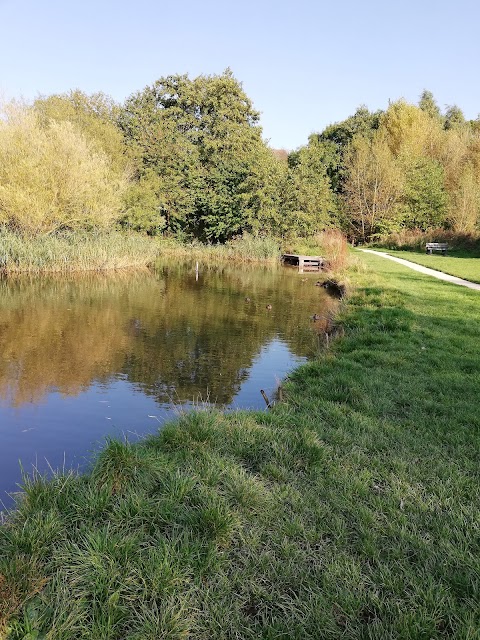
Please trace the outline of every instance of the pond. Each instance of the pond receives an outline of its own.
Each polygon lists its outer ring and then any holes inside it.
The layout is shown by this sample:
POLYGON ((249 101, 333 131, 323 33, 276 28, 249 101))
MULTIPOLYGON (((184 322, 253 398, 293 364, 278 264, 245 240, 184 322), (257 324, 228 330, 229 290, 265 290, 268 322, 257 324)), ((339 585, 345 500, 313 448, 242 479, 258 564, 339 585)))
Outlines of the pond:
POLYGON ((200 267, 198 274, 191 263, 170 267, 160 264, 154 271, 75 277, 23 278, 0 281, 0 508, 13 504, 8 494, 17 490, 21 479, 20 463, 28 474, 35 467, 42 473, 63 467, 82 469, 109 436, 136 439, 159 428, 166 421, 185 409, 212 404, 228 409, 243 408, 266 409, 260 388, 271 398, 279 382, 290 370, 318 352, 319 336, 334 303, 321 287, 314 286, 319 274, 301 274, 295 269, 283 267, 270 268, 200 267), (321 314, 321 321, 312 322, 312 314, 321 314))

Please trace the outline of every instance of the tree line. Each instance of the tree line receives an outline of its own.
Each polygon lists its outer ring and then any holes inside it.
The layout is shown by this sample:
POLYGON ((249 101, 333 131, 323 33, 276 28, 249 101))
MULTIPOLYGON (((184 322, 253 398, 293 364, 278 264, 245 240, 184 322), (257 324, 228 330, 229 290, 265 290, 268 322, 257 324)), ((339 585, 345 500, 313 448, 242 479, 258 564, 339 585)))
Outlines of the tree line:
POLYGON ((187 75, 166 76, 132 95, 121 106, 101 92, 90 96, 78 90, 64 94, 39 97, 32 105, 13 102, 3 105, 0 121, 0 224, 30 234, 117 226, 153 235, 170 235, 183 239, 222 242, 242 234, 308 237, 324 229, 337 227, 352 238, 367 239, 404 228, 425 230, 434 227, 474 233, 480 226, 480 120, 467 121, 458 107, 449 107, 443 115, 430 92, 424 91, 417 106, 401 100, 390 104, 385 111, 371 112, 362 106, 350 117, 310 136, 307 144, 292 152, 271 149, 262 137, 260 117, 240 83, 228 69, 222 74, 192 78, 187 75))

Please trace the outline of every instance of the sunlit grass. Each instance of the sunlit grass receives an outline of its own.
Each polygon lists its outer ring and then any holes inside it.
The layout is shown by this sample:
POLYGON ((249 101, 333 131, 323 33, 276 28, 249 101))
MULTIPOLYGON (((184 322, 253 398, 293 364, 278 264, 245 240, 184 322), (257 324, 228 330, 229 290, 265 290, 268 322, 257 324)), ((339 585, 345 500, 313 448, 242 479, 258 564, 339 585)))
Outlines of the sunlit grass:
POLYGON ((280 242, 270 237, 259 237, 248 234, 244 234, 223 244, 205 244, 197 241, 187 242, 181 242, 174 239, 162 238, 162 255, 201 261, 212 264, 225 262, 248 263, 262 262, 279 263, 280 257, 280 242))
POLYGON ((475 255, 471 252, 456 250, 449 250, 445 256, 440 253, 434 253, 428 256, 425 252, 417 251, 408 251, 392 250, 388 249, 387 252, 391 255, 402 258, 433 269, 474 282, 480 283, 480 255, 475 255))
POLYGON ((0 271, 5 274, 26 273, 89 271, 100 271, 145 266, 153 262, 160 252, 160 246, 157 240, 139 234, 114 232, 80 232, 34 236, 15 233, 4 228, 0 230, 0 271))

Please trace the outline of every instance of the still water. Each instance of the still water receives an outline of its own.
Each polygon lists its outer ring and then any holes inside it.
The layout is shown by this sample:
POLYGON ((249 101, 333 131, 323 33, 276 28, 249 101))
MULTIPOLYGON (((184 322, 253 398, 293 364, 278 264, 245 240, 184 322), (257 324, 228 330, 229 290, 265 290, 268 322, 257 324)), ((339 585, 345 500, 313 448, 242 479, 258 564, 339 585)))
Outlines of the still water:
POLYGON ((0 280, 0 499, 6 507, 12 503, 7 494, 16 490, 21 480, 20 462, 27 473, 35 466, 42 472, 63 467, 84 468, 92 453, 99 449, 107 435, 134 440, 191 407, 209 403, 228 408, 266 408, 259 389, 271 396, 287 372, 316 353, 323 322, 311 322, 314 312, 326 317, 333 304, 322 288, 314 286, 319 274, 301 274, 290 268, 201 268, 197 276, 193 265, 159 266, 155 271, 62 278, 0 280))

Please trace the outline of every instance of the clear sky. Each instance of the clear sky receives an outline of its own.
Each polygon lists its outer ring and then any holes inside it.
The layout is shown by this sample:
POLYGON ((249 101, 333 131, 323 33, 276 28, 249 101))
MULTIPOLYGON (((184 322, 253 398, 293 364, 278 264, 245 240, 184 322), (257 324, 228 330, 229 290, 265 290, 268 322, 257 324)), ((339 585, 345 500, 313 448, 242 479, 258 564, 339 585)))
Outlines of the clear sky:
POLYGON ((350 115, 363 103, 374 111, 401 97, 416 103, 424 87, 432 91, 441 108, 455 103, 462 108, 467 118, 476 118, 480 111, 480 86, 478 74, 480 65, 480 4, 479 0, 338 0, 329 2, 309 0, 165 0, 0 0, 0 93, 7 98, 21 97, 28 99, 78 88, 88 93, 101 90, 119 101, 162 76, 177 73, 194 75, 220 73, 229 66, 261 114, 264 136, 273 147, 292 149, 306 143, 309 134, 350 115))

